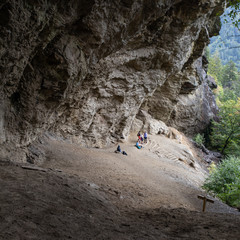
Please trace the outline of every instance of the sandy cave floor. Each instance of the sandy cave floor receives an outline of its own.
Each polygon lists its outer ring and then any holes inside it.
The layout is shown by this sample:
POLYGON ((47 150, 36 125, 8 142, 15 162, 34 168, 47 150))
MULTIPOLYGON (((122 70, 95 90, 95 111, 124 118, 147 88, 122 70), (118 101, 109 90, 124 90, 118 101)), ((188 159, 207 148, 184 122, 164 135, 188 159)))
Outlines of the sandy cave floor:
POLYGON ((1 191, 0 200, 0 239, 118 239, 240 239, 240 216, 238 211, 227 206, 216 199, 214 204, 207 203, 207 212, 201 213, 202 203, 196 196, 206 194, 200 187, 207 175, 202 163, 194 160, 193 152, 184 142, 180 144, 175 140, 171 140, 162 136, 150 136, 150 141, 140 150, 134 147, 135 141, 135 135, 127 142, 119 144, 127 152, 128 156, 114 153, 115 147, 103 149, 83 148, 76 145, 47 138, 40 146, 46 153, 47 159, 44 163, 39 161, 37 170, 26 169, 22 168, 23 164, 16 164, 8 162, 0 162, 0 187, 1 191))

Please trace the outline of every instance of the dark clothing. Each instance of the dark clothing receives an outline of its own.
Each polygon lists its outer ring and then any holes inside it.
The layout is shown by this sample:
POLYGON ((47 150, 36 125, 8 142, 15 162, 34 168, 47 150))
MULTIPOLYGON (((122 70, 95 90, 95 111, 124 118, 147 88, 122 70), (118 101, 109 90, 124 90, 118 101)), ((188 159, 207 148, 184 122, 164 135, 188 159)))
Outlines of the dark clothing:
POLYGON ((120 144, 119 146, 118 144, 117 151, 120 152, 121 152, 120 144))

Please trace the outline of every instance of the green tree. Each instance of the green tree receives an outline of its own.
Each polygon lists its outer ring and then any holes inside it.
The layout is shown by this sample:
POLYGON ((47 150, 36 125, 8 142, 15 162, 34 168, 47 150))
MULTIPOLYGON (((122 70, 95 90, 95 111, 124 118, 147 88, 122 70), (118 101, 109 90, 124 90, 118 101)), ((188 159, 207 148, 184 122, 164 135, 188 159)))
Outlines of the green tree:
POLYGON ((235 92, 234 90, 233 92, 233 90, 229 88, 224 88, 226 89, 222 89, 222 92, 219 92, 218 98, 219 102, 218 100, 218 105, 220 105, 227 101, 232 100, 236 101, 238 97, 235 92))
POLYGON ((235 85, 234 84, 238 79, 238 72, 235 64, 231 59, 222 69, 222 74, 220 79, 219 79, 223 87, 224 88, 228 87, 229 88, 233 88, 231 87, 235 85))
POLYGON ((237 157, 230 156, 224 160, 219 164, 217 168, 212 168, 210 175, 205 181, 203 188, 207 190, 208 192, 216 194, 219 198, 231 206, 240 208, 240 158, 235 158, 237 157))
POLYGON ((206 47, 204 50, 204 54, 206 57, 209 62, 210 56, 210 51, 209 47, 206 47))
POLYGON ((222 70, 222 74, 220 78, 217 83, 219 87, 215 92, 220 102, 225 102, 229 100, 232 100, 237 101, 237 100, 240 96, 240 87, 239 74, 236 67, 235 63, 232 61, 230 61, 227 65, 223 66, 222 70))
POLYGON ((229 8, 230 6, 230 10, 227 14, 227 15, 231 20, 232 24, 236 27, 239 28, 239 24, 240 20, 239 18, 240 4, 240 0, 227 0, 227 4, 229 8))
POLYGON ((214 77, 217 82, 222 78, 222 74, 223 66, 221 62, 221 60, 219 56, 219 52, 215 52, 212 56, 209 57, 208 72, 208 74, 209 74, 214 77))
POLYGON ((237 102, 233 100, 229 100, 223 103, 221 103, 219 115, 219 121, 213 121, 211 140, 212 145, 216 147, 222 154, 232 154, 230 153, 234 152, 234 154, 239 155, 240 153, 240 100, 239 98, 237 102))
POLYGON ((197 145, 197 146, 202 147, 200 146, 204 145, 205 141, 203 134, 198 133, 194 138, 193 140, 194 140, 197 145))

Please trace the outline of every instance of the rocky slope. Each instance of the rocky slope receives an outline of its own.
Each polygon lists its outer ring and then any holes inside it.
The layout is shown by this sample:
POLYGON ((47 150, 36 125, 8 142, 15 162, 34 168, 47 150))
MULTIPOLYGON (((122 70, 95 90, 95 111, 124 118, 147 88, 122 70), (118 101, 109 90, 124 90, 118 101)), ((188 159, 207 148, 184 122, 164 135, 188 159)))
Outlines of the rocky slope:
POLYGON ((106 146, 120 138, 126 138, 139 111, 144 110, 153 117, 190 134, 203 128, 214 115, 215 107, 211 102, 213 98, 204 68, 205 62, 202 58, 202 52, 210 37, 215 32, 214 25, 216 13, 222 10, 222 0, 196 0, 192 1, 184 0, 149 1, 141 0, 83 0, 71 1, 37 0, 2 0, 0 4, 0 29, 1 33, 0 62, 1 73, 0 94, 0 156, 5 159, 24 160, 27 153, 27 147, 35 140, 46 132, 50 132, 56 136, 62 137, 85 146, 106 146))

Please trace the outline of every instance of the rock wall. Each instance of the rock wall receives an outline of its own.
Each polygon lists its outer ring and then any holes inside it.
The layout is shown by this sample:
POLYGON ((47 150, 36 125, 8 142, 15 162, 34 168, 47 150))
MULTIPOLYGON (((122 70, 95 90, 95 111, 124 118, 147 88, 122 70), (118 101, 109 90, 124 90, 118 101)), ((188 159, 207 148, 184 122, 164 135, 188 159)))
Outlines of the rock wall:
POLYGON ((214 79, 207 75, 203 65, 203 61, 206 57, 200 57, 190 66, 185 68, 180 72, 165 82, 163 86, 159 87, 154 93, 153 96, 146 100, 142 107, 144 109, 150 113, 155 119, 163 121, 168 125, 174 127, 188 135, 191 136, 204 130, 211 119, 216 120, 216 116, 218 109, 212 89, 217 87, 214 79))
MULTIPOLYGON (((162 1, 152 0, 72 0, 68 1, 58 0, 3 0, 0 4, 0 29, 1 33, 0 62, 1 75, 0 92, 0 158, 15 160, 24 159, 29 145, 40 136, 47 132, 59 137, 68 139, 84 146, 105 146, 128 136, 132 124, 139 110, 144 109, 156 119, 180 128, 182 130, 190 128, 186 125, 191 124, 191 131, 196 130, 195 125, 197 121, 194 113, 203 105, 199 97, 205 98, 210 89, 197 75, 196 64, 202 56, 202 52, 215 26, 216 13, 222 10, 222 0, 166 0, 162 1), (194 109, 187 99, 191 97, 195 91, 194 109), (183 115, 190 118, 184 122, 183 115), (188 111, 185 106, 191 106, 188 111)), ((203 119, 202 125, 207 124, 208 118, 196 117, 203 119)), ((212 111, 209 106, 205 115, 210 116, 212 111)))

